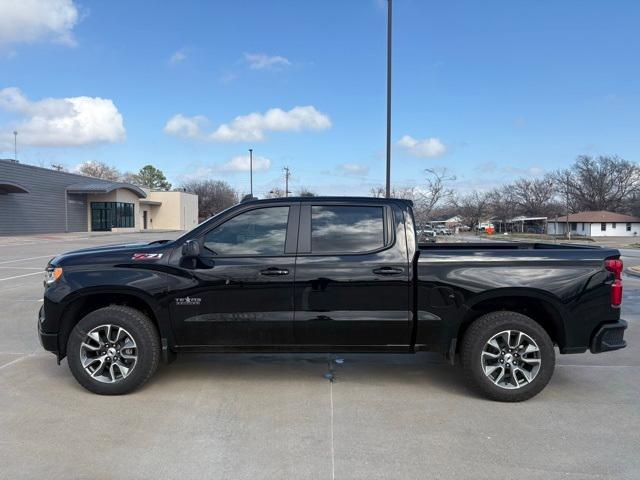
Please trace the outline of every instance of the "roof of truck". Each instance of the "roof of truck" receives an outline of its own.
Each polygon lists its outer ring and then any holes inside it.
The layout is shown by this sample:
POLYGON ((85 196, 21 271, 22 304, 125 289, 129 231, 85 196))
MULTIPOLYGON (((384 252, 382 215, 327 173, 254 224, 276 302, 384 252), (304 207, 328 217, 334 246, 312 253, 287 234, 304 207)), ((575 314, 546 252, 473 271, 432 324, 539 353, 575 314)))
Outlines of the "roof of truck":
POLYGON ((412 206, 413 202, 410 200, 394 198, 385 199, 387 198, 348 196, 306 196, 304 197, 285 197, 261 199, 246 199, 241 203, 270 203, 274 202, 278 203, 297 202, 324 202, 367 203, 378 203, 381 201, 389 201, 412 206))

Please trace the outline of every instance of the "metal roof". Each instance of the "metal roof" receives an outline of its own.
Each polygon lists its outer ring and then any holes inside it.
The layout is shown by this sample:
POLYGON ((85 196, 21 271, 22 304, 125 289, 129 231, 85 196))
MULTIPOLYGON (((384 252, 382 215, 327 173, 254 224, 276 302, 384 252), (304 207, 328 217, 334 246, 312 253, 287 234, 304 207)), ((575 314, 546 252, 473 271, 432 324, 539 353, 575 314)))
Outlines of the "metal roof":
POLYGON ((91 194, 108 193, 118 189, 125 189, 129 190, 135 194, 140 198, 146 198, 146 193, 140 188, 134 185, 128 183, 104 181, 96 181, 90 180, 88 181, 69 185, 66 189, 68 193, 78 193, 91 194))

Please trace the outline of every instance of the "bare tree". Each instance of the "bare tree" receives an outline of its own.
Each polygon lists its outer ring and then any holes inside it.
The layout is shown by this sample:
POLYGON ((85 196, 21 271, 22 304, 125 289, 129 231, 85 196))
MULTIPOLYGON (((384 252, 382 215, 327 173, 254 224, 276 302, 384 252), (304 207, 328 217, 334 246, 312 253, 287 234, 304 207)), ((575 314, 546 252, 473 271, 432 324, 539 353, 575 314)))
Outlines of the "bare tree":
POLYGON ((485 192, 472 191, 474 192, 458 197, 453 197, 451 201, 462 218, 464 223, 468 225, 472 228, 477 229, 479 224, 490 213, 489 204, 489 194, 485 192))
POLYGON ((297 195, 301 197, 315 197, 316 195, 315 193, 306 187, 302 186, 301 186, 297 192, 297 195))
POLYGON ((493 216, 500 220, 499 232, 503 232, 503 227, 507 222, 518 214, 518 204, 510 184, 506 186, 498 187, 487 193, 488 208, 493 216))
POLYGON ((453 190, 447 186, 448 182, 455 181, 456 177, 450 174, 446 167, 441 168, 425 169, 425 186, 416 190, 416 197, 414 200, 416 216, 419 224, 423 224, 430 218, 435 207, 448 201, 453 198, 453 190))
MULTIPOLYGON (((433 168, 424 171, 426 177, 424 186, 400 188, 392 187, 391 197, 404 199, 413 201, 414 205, 414 213, 418 225, 424 225, 431 217, 435 207, 441 205, 445 204, 453 197, 453 190, 447 186, 448 182, 453 181, 457 178, 450 174, 446 168, 433 168)), ((370 191, 372 197, 379 198, 385 197, 385 187, 372 187, 370 191)))
POLYGON ((556 187, 552 176, 548 175, 543 178, 533 179, 522 178, 506 188, 511 190, 520 213, 524 215, 535 216, 544 216, 548 214, 549 206, 553 203, 556 192, 556 187))
POLYGON ((93 177, 107 180, 116 181, 120 178, 120 172, 114 167, 110 166, 103 162, 97 161, 88 161, 81 164, 78 168, 78 170, 81 174, 93 177))
POLYGON ((280 198, 285 197, 285 194, 284 189, 278 188, 280 187, 275 187, 265 195, 265 198, 280 198))
POLYGON ((201 220, 208 218, 225 209, 239 202, 238 194, 229 184, 223 181, 215 180, 194 180, 182 184, 181 188, 190 193, 198 194, 198 200, 199 216, 201 220))
POLYGON ((640 195, 640 169, 637 164, 615 156, 600 156, 596 158, 588 156, 580 156, 570 168, 556 173, 555 177, 562 190, 569 195, 570 207, 573 211, 592 210, 628 211, 633 208, 630 201, 640 195))

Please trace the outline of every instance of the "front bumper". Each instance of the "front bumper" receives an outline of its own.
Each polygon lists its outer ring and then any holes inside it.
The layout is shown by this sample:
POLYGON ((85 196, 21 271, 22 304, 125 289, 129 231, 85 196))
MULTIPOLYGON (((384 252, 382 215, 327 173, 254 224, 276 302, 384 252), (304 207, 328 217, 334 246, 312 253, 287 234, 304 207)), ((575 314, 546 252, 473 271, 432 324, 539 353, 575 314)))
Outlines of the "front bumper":
POLYGON ((620 349, 626 347, 626 343, 623 337, 628 324, 625 320, 620 319, 615 322, 605 323, 598 328, 593 336, 590 348, 591 353, 600 353, 620 349))
POLYGON ((57 357, 59 352, 58 339, 58 333, 46 333, 42 331, 42 324, 44 320, 44 305, 40 309, 38 316, 38 334, 40 342, 43 348, 48 351, 53 352, 57 357))

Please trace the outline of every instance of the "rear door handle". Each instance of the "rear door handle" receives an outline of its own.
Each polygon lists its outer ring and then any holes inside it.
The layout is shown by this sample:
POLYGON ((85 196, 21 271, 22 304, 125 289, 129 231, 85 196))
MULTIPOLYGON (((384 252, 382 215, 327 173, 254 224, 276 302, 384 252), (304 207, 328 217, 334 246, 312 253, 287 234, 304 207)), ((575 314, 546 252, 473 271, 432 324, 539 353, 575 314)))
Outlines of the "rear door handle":
POLYGON ((373 273, 377 275, 399 275, 403 273, 404 273, 404 269, 400 268, 390 267, 381 267, 373 270, 373 273))
POLYGON ((290 270, 286 269, 277 267, 270 267, 268 268, 260 271, 261 276, 262 275, 269 276, 279 276, 288 275, 290 270))

